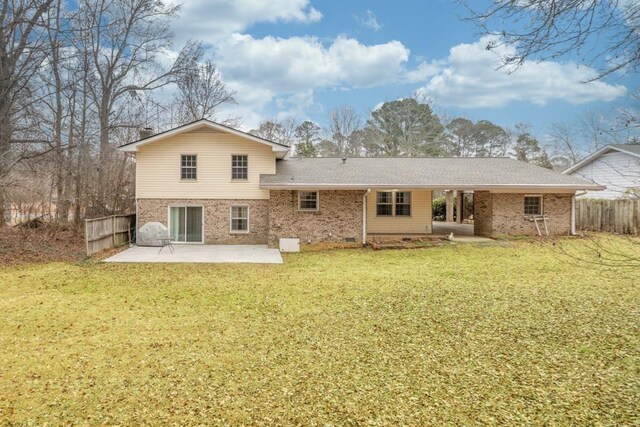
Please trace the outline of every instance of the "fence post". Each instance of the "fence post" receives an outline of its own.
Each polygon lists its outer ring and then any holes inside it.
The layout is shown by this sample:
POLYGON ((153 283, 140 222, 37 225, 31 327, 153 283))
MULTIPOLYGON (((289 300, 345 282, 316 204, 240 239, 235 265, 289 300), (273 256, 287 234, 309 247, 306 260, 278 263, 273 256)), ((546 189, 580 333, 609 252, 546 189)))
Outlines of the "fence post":
POLYGON ((85 220, 85 240, 87 255, 90 255, 89 243, 88 222, 90 220, 86 219, 85 220))

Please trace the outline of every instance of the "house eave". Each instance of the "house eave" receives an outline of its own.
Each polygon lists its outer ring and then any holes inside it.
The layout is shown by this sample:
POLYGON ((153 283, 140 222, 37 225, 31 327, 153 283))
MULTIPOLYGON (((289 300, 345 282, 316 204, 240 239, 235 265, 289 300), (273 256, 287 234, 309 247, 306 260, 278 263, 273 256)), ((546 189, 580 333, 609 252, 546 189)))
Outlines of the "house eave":
POLYGON ((138 151, 140 147, 183 133, 205 126, 216 130, 234 135, 251 141, 270 146, 278 159, 284 158, 289 151, 289 147, 234 129, 230 127, 222 125, 203 119, 154 135, 150 137, 135 141, 118 147, 119 151, 127 153, 134 153, 138 151))
POLYGON ((640 157, 637 153, 632 152, 616 146, 608 145, 599 149, 582 159, 573 165, 562 171, 563 174, 570 174, 592 162, 606 152, 612 150, 620 152, 635 157, 640 157))
POLYGON ((597 185, 584 185, 548 184, 544 185, 538 184, 486 184, 464 185, 455 184, 447 185, 415 184, 372 184, 361 183, 339 184, 305 183, 261 183, 259 188, 267 190, 305 190, 309 189, 328 190, 357 190, 380 189, 386 190, 401 189, 419 189, 442 190, 461 190, 470 191, 474 190, 483 191, 515 191, 520 190, 528 192, 558 192, 597 191, 604 190, 607 186, 597 185))

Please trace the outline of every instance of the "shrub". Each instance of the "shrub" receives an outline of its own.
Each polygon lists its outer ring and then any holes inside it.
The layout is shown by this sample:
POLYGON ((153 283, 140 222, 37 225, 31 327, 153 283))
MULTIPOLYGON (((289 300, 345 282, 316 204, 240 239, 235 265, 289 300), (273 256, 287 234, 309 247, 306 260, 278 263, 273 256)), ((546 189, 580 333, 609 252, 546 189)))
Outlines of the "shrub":
POLYGON ((446 216, 446 200, 445 196, 441 196, 433 199, 432 207, 432 211, 433 219, 437 221, 443 221, 446 216))

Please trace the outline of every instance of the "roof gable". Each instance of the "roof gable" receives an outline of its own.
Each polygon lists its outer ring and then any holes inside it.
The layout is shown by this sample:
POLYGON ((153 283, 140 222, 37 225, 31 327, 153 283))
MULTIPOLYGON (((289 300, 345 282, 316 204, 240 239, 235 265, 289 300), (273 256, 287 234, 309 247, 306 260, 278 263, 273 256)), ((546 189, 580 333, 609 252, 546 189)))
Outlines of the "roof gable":
POLYGON ((289 150, 288 146, 271 141, 218 123, 205 119, 195 121, 139 140, 128 143, 117 148, 121 151, 133 153, 137 152, 139 147, 157 142, 168 138, 174 136, 189 132, 200 130, 206 128, 212 131, 232 134, 248 140, 254 142, 270 146, 276 154, 276 158, 284 158, 289 150))
POLYGON ((615 151, 623 153, 632 156, 640 158, 640 144, 611 144, 613 145, 608 145, 594 152, 563 171, 564 174, 570 174, 592 162, 608 152, 615 151))

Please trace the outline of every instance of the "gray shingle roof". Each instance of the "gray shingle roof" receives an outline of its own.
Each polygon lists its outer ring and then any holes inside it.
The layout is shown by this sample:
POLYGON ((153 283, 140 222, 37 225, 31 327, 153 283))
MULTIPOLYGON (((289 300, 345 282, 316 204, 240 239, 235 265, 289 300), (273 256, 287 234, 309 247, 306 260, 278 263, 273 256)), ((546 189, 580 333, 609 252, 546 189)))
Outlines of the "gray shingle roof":
POLYGON ((603 187, 585 180, 508 158, 348 158, 345 163, 339 158, 287 158, 277 162, 275 175, 261 175, 260 184, 262 188, 332 188, 405 187, 425 187, 437 189, 529 188, 545 188, 549 187, 569 190, 598 189, 603 187))

